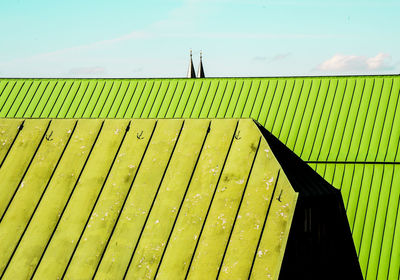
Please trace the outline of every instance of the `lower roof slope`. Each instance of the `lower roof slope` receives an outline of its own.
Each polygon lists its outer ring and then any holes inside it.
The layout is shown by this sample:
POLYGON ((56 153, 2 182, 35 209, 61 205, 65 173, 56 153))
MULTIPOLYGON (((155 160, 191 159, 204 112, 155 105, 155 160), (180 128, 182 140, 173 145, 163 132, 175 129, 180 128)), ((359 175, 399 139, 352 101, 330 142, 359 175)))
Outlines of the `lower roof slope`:
POLYGON ((265 279, 269 276, 276 278, 279 274, 298 194, 293 189, 262 135, 252 120, 239 120, 12 120, 1 120, 0 175, 0 274, 3 279, 33 278, 38 279, 75 278, 117 279, 125 276, 132 279, 152 279, 156 276, 162 279, 178 279, 186 276, 192 279, 213 278, 227 279, 240 278, 265 279))
POLYGON ((2 119, 0 123, 0 249, 0 278, 5 279, 86 279, 90 278, 103 279, 184 279, 249 279, 290 279, 293 271, 310 279, 341 275, 345 272, 357 279, 361 274, 346 218, 340 194, 294 154, 287 153, 281 143, 258 128, 252 119, 236 120, 72 120, 2 119), (326 276, 326 269, 341 268, 326 276), (309 224, 309 230, 304 231, 304 224, 309 224), (311 241, 310 246, 297 246, 311 241))

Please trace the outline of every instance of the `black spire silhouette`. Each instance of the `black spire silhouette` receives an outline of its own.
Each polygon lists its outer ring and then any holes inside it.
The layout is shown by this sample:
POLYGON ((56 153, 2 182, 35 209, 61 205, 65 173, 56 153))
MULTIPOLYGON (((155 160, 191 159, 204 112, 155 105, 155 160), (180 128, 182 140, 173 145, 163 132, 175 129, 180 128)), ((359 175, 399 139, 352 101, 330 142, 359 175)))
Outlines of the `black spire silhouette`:
POLYGON ((202 53, 200 50, 200 62, 198 72, 198 78, 205 78, 204 70, 202 62, 202 53))
POLYGON ((187 78, 196 78, 196 75, 195 70, 193 65, 192 56, 192 50, 190 50, 190 62, 188 71, 187 78))

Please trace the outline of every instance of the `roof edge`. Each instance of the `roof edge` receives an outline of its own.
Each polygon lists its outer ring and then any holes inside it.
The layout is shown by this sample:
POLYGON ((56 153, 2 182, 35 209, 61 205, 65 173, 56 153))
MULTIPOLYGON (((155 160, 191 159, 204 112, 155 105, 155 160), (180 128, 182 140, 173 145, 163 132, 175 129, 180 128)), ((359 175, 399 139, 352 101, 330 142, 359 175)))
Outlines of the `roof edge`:
MULTIPOLYGON (((392 74, 353 74, 345 75, 347 74, 337 75, 318 75, 314 76, 312 75, 274 76, 239 76, 225 77, 221 76, 201 78, 204 79, 266 79, 278 79, 301 78, 337 78, 376 77, 396 77, 400 76, 400 74, 394 73, 392 74)), ((136 77, 0 77, 0 80, 11 79, 20 80, 24 79, 45 80, 93 80, 186 80, 186 77, 136 77)))

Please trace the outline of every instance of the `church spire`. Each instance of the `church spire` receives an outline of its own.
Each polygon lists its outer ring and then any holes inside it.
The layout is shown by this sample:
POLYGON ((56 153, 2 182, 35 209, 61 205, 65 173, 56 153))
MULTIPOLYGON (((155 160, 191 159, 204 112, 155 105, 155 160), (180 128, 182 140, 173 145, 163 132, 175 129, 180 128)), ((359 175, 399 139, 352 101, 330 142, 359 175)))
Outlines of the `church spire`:
POLYGON ((198 78, 205 78, 204 70, 202 62, 202 51, 200 51, 200 60, 198 72, 198 78))
POLYGON ((195 70, 193 65, 192 56, 192 50, 190 50, 190 62, 188 71, 187 78, 196 78, 196 75, 195 70))

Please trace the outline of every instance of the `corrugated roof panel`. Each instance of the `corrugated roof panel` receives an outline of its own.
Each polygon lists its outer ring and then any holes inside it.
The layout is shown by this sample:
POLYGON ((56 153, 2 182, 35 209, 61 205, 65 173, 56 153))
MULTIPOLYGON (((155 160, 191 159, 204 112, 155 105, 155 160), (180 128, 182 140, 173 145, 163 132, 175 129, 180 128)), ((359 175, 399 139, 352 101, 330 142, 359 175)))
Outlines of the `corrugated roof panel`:
POLYGON ((71 260, 68 269, 64 276, 68 278, 76 278, 74 277, 87 278, 94 274, 97 266, 92 264, 98 263, 104 250, 108 240, 114 229, 115 222, 119 218, 120 212, 115 209, 121 209, 124 205, 127 195, 133 187, 131 185, 137 174, 138 167, 141 163, 145 152, 148 146, 150 137, 154 130, 155 121, 138 121, 131 124, 131 130, 143 132, 142 134, 147 136, 145 141, 144 135, 139 138, 133 133, 127 134, 118 154, 108 178, 100 195, 91 213, 90 220, 86 223, 86 228, 80 236, 79 242, 71 260))
MULTIPOLYGON (((324 79, 319 82, 317 86, 315 84, 313 94, 317 94, 315 99, 315 103, 312 107, 308 108, 308 112, 306 112, 310 118, 308 127, 305 133, 304 137, 300 137, 301 141, 299 144, 302 150, 299 152, 304 159, 309 159, 313 150, 314 145, 315 146, 317 134, 320 128, 321 121, 321 117, 317 118, 314 116, 320 116, 322 115, 327 97, 327 91, 329 87, 329 80, 324 79)), ((317 147, 319 146, 317 143, 317 147)))
POLYGON ((89 81, 80 81, 83 83, 83 82, 87 82, 87 85, 83 84, 82 84, 81 89, 77 94, 77 98, 73 100, 75 104, 71 104, 71 112, 72 116, 70 117, 75 117, 73 116, 78 115, 83 116, 86 106, 89 101, 90 98, 98 83, 98 81, 93 81, 95 82, 89 81))
POLYGON ((400 265, 398 256, 400 254, 395 237, 398 234, 400 226, 396 221, 400 215, 400 189, 396 180, 400 175, 400 165, 396 164, 321 164, 317 163, 312 165, 314 169, 326 178, 328 178, 330 183, 341 191, 345 205, 347 204, 347 213, 352 230, 355 244, 359 257, 361 268, 366 279, 390 279, 398 277, 398 272, 400 265), (328 169, 332 171, 330 177, 327 173, 328 169), (351 203, 354 201, 358 203, 351 203))
POLYGON ((10 81, 4 80, 0 80, 0 97, 3 93, 3 92, 7 86, 9 82, 10 81))
POLYGON ((119 106, 116 113, 116 118, 123 118, 128 110, 128 106, 134 98, 138 98, 138 95, 134 96, 135 91, 139 88, 143 89, 144 85, 145 87, 145 82, 141 81, 133 81, 129 83, 129 85, 119 106))
POLYGON ((219 273, 220 264, 223 259, 225 249, 227 245, 233 224, 236 219, 236 214, 239 208, 241 199, 250 174, 254 165, 255 156, 259 149, 261 135, 252 133, 253 124, 245 123, 239 123, 235 138, 243 141, 233 141, 229 154, 224 165, 219 184, 213 197, 211 206, 205 218, 205 223, 198 238, 196 246, 196 251, 190 263, 190 270, 187 277, 197 279, 204 277, 204 267, 208 268, 210 278, 216 278, 219 273))
POLYGON ((40 117, 49 117, 51 116, 56 117, 56 116, 58 112, 55 112, 54 108, 57 103, 59 105, 55 108, 60 108, 61 105, 63 100, 63 96, 64 98, 67 90, 68 92, 71 85, 71 81, 64 80, 62 81, 58 81, 53 89, 51 93, 46 101, 45 105, 40 115, 40 117))
MULTIPOLYGON (((23 89, 23 88, 26 82, 29 86, 32 83, 31 82, 23 80, 19 80, 14 83, 14 84, 10 83, 6 89, 2 94, 3 99, 2 102, 2 106, 0 110, 0 117, 7 117, 11 108, 14 103, 14 100, 19 96, 23 97, 28 89, 30 88, 28 87, 23 89)), ((17 104, 13 106, 18 106, 21 104, 17 104)))
POLYGON ((159 116, 166 117, 167 112, 170 104, 171 104, 172 100, 177 94, 174 94, 177 92, 179 84, 182 84, 175 80, 171 80, 168 84, 169 85, 166 93, 165 94, 161 103, 160 106, 154 113, 155 116, 159 116))
POLYGON ((249 118, 254 105, 257 94, 259 92, 260 84, 261 86, 261 81, 259 80, 255 80, 252 84, 250 90, 249 95, 248 95, 245 103, 243 104, 240 115, 245 118, 249 118))
POLYGON ((224 118, 225 114, 226 111, 229 105, 232 94, 236 84, 236 80, 226 80, 226 85, 221 92, 222 96, 219 100, 218 98, 217 101, 220 100, 218 106, 214 107, 215 108, 215 112, 211 113, 216 116, 214 117, 220 118, 224 118))
MULTIPOLYGON (((24 176, 28 167, 32 164, 35 154, 37 153, 39 144, 43 141, 44 137, 50 122, 47 120, 43 121, 39 120, 33 120, 19 125, 18 129, 25 128, 17 134, 17 138, 13 143, 6 157, 0 170, 0 176, 2 184, 0 186, 0 217, 3 218, 4 214, 17 190, 22 186, 24 176)), ((6 122, 6 120, 2 120, 2 122, 6 122)), ((15 122, 13 125, 17 125, 15 122)))
MULTIPOLYGON (((316 107, 316 103, 318 98, 318 94, 321 88, 321 80, 315 80, 312 84, 309 94, 306 101, 306 106, 302 114, 301 119, 299 130, 296 136, 296 140, 293 151, 302 156, 303 156, 304 148, 306 139, 312 139, 312 134, 310 134, 310 129, 312 129, 311 122, 312 118, 313 118, 316 107)), ((312 145, 308 144, 307 146, 309 147, 312 145)))
POLYGON ((250 117, 254 116, 254 115, 258 117, 262 109, 262 104, 263 106, 264 100, 266 95, 269 82, 268 80, 262 80, 261 79, 260 84, 256 93, 256 99, 255 99, 252 107, 251 108, 249 116, 250 117))
MULTIPOLYGON (((109 237, 106 243, 107 247, 100 257, 98 266, 96 269, 96 277, 103 278, 113 274, 117 278, 123 277, 128 266, 134 249, 137 246, 141 231, 144 226, 154 198, 156 197, 158 188, 162 181, 167 167, 177 142, 182 126, 182 121, 168 122, 164 122, 160 120, 156 125, 155 130, 145 156, 142 160, 141 164, 136 167, 141 169, 135 178, 124 204, 124 209, 118 218, 118 222, 114 227, 112 236, 109 237), (115 262, 117 257, 118 262, 115 262)), ((147 140, 151 134, 147 133, 147 140)), ((135 132, 140 135, 141 131, 135 132)), ((143 133, 141 137, 146 137, 143 133)))
MULTIPOLYGON (((37 118, 42 117, 42 114, 43 110, 47 104, 47 103, 52 95, 56 85, 58 84, 58 81, 54 80, 50 80, 52 81, 46 81, 46 85, 41 93, 39 100, 35 103, 31 103, 31 105, 27 108, 27 112, 31 113, 23 117, 30 117, 37 118)), ((44 82, 43 80, 41 84, 45 83, 44 82)))
MULTIPOLYGON (((24 139, 25 142, 30 142, 37 146, 34 157, 33 157, 18 184, 17 189, 11 188, 3 190, 2 198, 6 199, 2 205, 7 206, 4 210, 2 209, 0 220, 1 225, 0 230, 0 236, 2 236, 2 241, 0 245, 0 249, 2 253, 0 259, 0 269, 3 270, 17 245, 19 240, 31 217, 40 198, 52 176, 66 145, 67 145, 74 126, 75 121, 69 120, 67 121, 51 123, 47 121, 40 122, 47 126, 47 130, 42 135, 38 134, 35 139, 24 139)), ((14 173, 14 170, 5 169, 8 173, 14 173)), ((8 181, 3 181, 2 186, 7 185, 8 181)), ((24 124, 29 127, 29 120, 24 124)), ((6 180, 3 175, 1 179, 6 180)), ((18 138, 22 137, 22 133, 18 138)))
POLYGON ((37 120, 2 119, 0 125, 4 131, 0 140, 5 144, 2 152, 4 163, 0 171, 1 195, 0 242, 0 274, 4 279, 27 278, 114 278, 118 277, 151 278, 157 276, 162 278, 219 276, 229 278, 238 273, 258 279, 261 268, 268 267, 268 273, 279 274, 298 194, 292 189, 266 141, 252 120, 117 120, 37 120), (267 252, 272 247, 281 249, 263 258, 257 251, 267 252), (281 197, 282 187, 286 194, 281 197), (205 268, 202 263, 210 263, 205 268))
POLYGON ((20 104, 18 105, 20 106, 15 106, 12 108, 11 109, 9 113, 11 114, 15 114, 16 117, 20 117, 24 115, 27 107, 28 107, 31 102, 32 98, 35 96, 39 86, 39 81, 34 81, 31 85, 24 98, 22 102, 19 102, 19 100, 14 101, 20 104))
POLYGON ((40 199, 33 214, 22 235, 19 236, 18 247, 14 249, 12 258, 7 260, 8 267, 5 272, 2 266, 2 272, 5 278, 9 277, 14 278, 27 277, 27 275, 31 275, 36 271, 38 263, 41 262, 44 253, 59 223, 60 219, 64 212, 88 161, 89 156, 92 154, 93 147, 99 137, 100 132, 103 125, 103 121, 93 120, 80 120, 77 123, 71 139, 52 177, 40 199))
POLYGON ((286 86, 288 82, 285 80, 279 80, 276 86, 272 99, 268 113, 267 117, 267 121, 270 128, 271 126, 271 130, 273 133, 276 118, 279 111, 279 108, 281 104, 282 96, 286 88, 286 86))
MULTIPOLYGON (((272 244, 280 244, 281 246, 280 239, 288 233, 282 230, 282 223, 281 217, 289 218, 283 222, 284 223, 290 223, 292 219, 290 205, 292 205, 297 198, 293 191, 291 189, 289 181, 284 177, 277 177, 277 182, 269 209, 267 215, 272 217, 268 218, 263 226, 263 230, 268 230, 274 234, 263 235, 259 241, 259 242, 254 259, 254 263, 251 271, 250 278, 255 279, 277 279, 280 273, 275 269, 277 264, 283 259, 284 255, 282 250, 283 248, 279 246, 275 246, 272 244), (283 192, 286 195, 282 196, 283 192)), ((229 280, 233 278, 225 278, 229 280)), ((235 274, 231 274, 232 277, 235 274)))
POLYGON ((56 100, 52 107, 48 116, 52 118, 57 118, 60 113, 60 109, 61 111, 64 106, 64 104, 69 94, 73 94, 74 93, 70 91, 76 89, 72 87, 74 85, 73 81, 66 81, 63 85, 63 86, 60 92, 59 92, 56 100))
POLYGON ((42 278, 54 278, 61 277, 69 263, 71 255, 75 252, 76 246, 80 240, 81 232, 89 225, 88 220, 92 212, 93 207, 103 189, 112 167, 124 136, 128 121, 124 120, 123 121, 105 122, 95 146, 83 172, 80 177, 72 195, 58 223, 51 240, 48 244, 37 269, 35 272, 35 277, 42 278))
POLYGON ((234 138, 234 133, 237 126, 237 121, 232 120, 225 122, 212 122, 203 150, 196 168, 197 170, 193 175, 190 186, 187 191, 185 198, 181 206, 171 210, 180 212, 168 241, 168 245, 162 255, 157 275, 162 278, 168 279, 174 276, 177 278, 182 278, 186 275, 203 227, 203 223, 206 217, 217 187, 220 181, 227 157, 231 150, 231 143, 234 138))
MULTIPOLYGON (((204 113, 205 114, 201 117, 206 117, 215 118, 222 101, 228 83, 228 79, 219 79, 215 82, 217 82, 217 87, 216 87, 214 95, 211 102, 207 106, 203 105, 204 113)), ((209 96, 210 94, 210 90, 208 94, 209 96)))
POLYGON ((205 102, 206 97, 208 97, 212 98, 213 93, 216 93, 215 92, 215 88, 217 81, 213 81, 215 82, 213 83, 210 81, 205 81, 198 95, 197 96, 195 101, 193 105, 193 109, 190 110, 189 107, 187 108, 190 112, 190 118, 198 118, 205 102), (214 91, 214 92, 208 95, 212 83, 214 87, 212 90, 214 91))
POLYGON ((101 116, 101 117, 106 118, 115 118, 126 94, 130 85, 130 81, 120 81, 120 83, 118 89, 115 88, 116 94, 115 92, 114 98, 109 98, 107 101, 107 106, 106 104, 107 109, 103 109, 101 116), (109 100, 113 100, 110 103, 109 100))
POLYGON ((114 103, 116 99, 119 95, 118 93, 121 92, 122 82, 117 80, 113 84, 108 95, 108 96, 104 102, 104 105, 99 107, 98 111, 100 111, 97 115, 101 118, 107 118, 111 109, 111 108, 114 103))
POLYGON ((5 159, 6 158, 10 148, 14 141, 15 141, 16 137, 19 132, 19 126, 24 122, 21 120, 9 120, 5 122, 0 122, 0 167, 2 167, 5 159))
POLYGON ((294 89, 294 80, 293 79, 289 80, 288 80, 284 87, 284 91, 280 100, 279 99, 279 104, 276 106, 277 110, 273 119, 272 126, 272 133, 278 133, 282 130, 282 126, 285 120, 287 112, 287 107, 289 103, 288 101, 289 101, 292 95, 292 93, 294 89))
POLYGON ((169 86, 170 86, 171 82, 167 82, 169 83, 162 83, 160 89, 159 89, 157 94, 156 97, 152 103, 148 102, 150 106, 146 115, 149 118, 156 118, 161 106, 164 101, 165 95, 167 94, 169 86))
MULTIPOLYGON (((290 96, 288 100, 287 108, 286 112, 282 112, 283 114, 283 122, 280 130, 277 135, 282 142, 287 143, 289 137, 289 133, 293 124, 293 121, 301 91, 303 86, 304 82, 303 80, 295 80, 294 83, 293 89, 290 93, 290 96)), ((263 105, 262 105, 258 114, 255 111, 255 115, 260 122, 260 117, 263 112, 266 108, 266 105, 268 101, 268 91, 273 85, 273 81, 270 81, 267 86, 267 92, 264 97, 263 101, 263 105)))
POLYGON ((232 114, 233 117, 237 118, 241 116, 242 116, 243 111, 244 107, 247 102, 250 91, 254 85, 252 84, 255 84, 255 81, 251 80, 245 80, 242 87, 237 100, 234 108, 232 114))
POLYGON ((178 80, 177 85, 173 92, 169 103, 162 106, 163 110, 161 108, 160 111, 161 113, 156 114, 159 116, 162 116, 162 118, 173 118, 175 111, 176 104, 178 104, 179 100, 181 97, 186 87, 186 81, 182 81, 178 80), (172 105, 175 104, 175 106, 172 105))
POLYGON ((163 175, 162 181, 157 190, 157 196, 153 201, 146 219, 144 228, 140 233, 137 244, 134 249, 129 263, 129 267, 126 271, 126 277, 132 279, 137 279, 144 278, 151 279, 155 278, 165 247, 168 245, 169 236, 174 229, 174 225, 182 203, 185 198, 186 191, 190 185, 193 174, 196 170, 199 160, 199 156, 204 150, 204 146, 207 139, 207 129, 210 123, 208 122, 185 121, 179 134, 177 139, 177 143, 174 148, 172 157, 170 157, 166 171, 163 175), (197 136, 193 135, 196 130, 197 136), (179 170, 178 177, 176 171, 179 170))
POLYGON ((222 109, 223 117, 226 118, 232 118, 241 92, 243 88, 244 84, 245 81, 243 79, 239 79, 235 81, 231 90, 232 90, 232 94, 229 96, 228 94, 229 101, 225 104, 223 104, 225 108, 220 108, 222 109))
MULTIPOLYGON (((342 123, 342 127, 338 130, 343 132, 333 141, 339 143, 336 154, 336 159, 349 159, 349 147, 354 136, 356 122, 360 108, 360 103, 363 97, 363 90, 365 86, 365 80, 359 78, 354 80, 354 85, 352 85, 352 92, 348 93, 351 97, 348 106, 344 111, 345 112, 344 117, 340 122, 342 123)), ((356 158, 353 155, 352 159, 356 158)))
POLYGON ((193 112, 192 113, 192 117, 195 118, 206 118, 208 115, 212 105, 213 105, 218 89, 219 85, 220 85, 221 81, 215 80, 211 81, 208 88, 201 100, 197 102, 193 112))
POLYGON ((79 98, 78 93, 83 83, 81 82, 77 83, 73 83, 63 102, 60 107, 57 113, 57 117, 60 118, 66 118, 67 115, 75 98, 79 98))
POLYGON ((145 101, 143 107, 140 103, 137 108, 139 110, 137 115, 135 111, 134 117, 141 118, 148 118, 150 111, 154 104, 154 101, 158 95, 160 91, 161 85, 161 81, 155 81, 153 86, 150 92, 145 101))
POLYGON ((194 83, 193 89, 191 91, 188 100, 187 100, 182 114, 181 117, 186 118, 190 118, 196 103, 204 89, 207 89, 207 85, 209 84, 209 81, 201 81, 201 83, 194 83))

